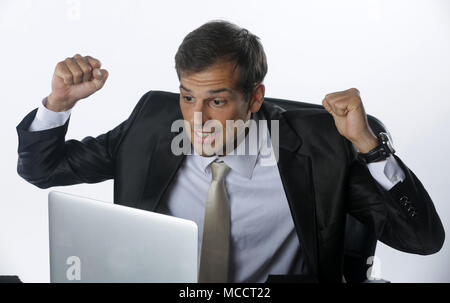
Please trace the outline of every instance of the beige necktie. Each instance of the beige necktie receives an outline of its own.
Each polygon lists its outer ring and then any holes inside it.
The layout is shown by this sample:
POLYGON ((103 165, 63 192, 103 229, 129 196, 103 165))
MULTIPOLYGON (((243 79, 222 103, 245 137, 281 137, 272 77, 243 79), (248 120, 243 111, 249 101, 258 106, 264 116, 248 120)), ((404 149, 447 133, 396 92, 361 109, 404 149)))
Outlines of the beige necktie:
POLYGON ((230 169, 225 163, 211 162, 212 180, 208 192, 206 201, 201 252, 201 256, 199 274, 199 283, 212 282, 223 283, 227 282, 228 278, 229 245, 230 241, 230 211, 229 202, 225 186, 225 177, 230 169))

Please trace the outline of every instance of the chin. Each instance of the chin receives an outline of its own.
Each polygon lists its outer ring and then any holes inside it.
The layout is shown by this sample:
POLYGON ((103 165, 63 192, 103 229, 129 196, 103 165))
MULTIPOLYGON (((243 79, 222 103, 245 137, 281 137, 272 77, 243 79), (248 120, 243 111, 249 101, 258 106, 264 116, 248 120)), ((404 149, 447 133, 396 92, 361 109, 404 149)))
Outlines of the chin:
POLYGON ((200 144, 195 144, 193 145, 196 152, 198 154, 204 157, 211 157, 216 155, 220 155, 221 153, 213 146, 204 145, 200 144))
MULTIPOLYGON (((212 141, 205 143, 200 142, 195 139, 196 138, 193 133, 192 131, 189 139, 196 153, 204 157, 211 157, 217 155, 222 156, 220 155, 224 155, 223 148, 223 144, 218 144, 216 143, 221 141, 216 141, 217 137, 212 141)), ((222 139, 221 133, 218 137, 222 139)))

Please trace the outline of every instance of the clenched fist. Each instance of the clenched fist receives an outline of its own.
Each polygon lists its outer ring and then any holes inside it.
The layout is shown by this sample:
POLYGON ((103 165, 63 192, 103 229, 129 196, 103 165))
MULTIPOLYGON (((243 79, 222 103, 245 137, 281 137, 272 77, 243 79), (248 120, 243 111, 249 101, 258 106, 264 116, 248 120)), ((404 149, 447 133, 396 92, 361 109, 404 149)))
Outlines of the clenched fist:
POLYGON ((75 56, 67 58, 57 64, 53 75, 52 84, 52 93, 48 96, 46 106, 50 110, 59 112, 71 109, 76 103, 79 100, 87 97, 103 87, 108 77, 108 72, 104 69, 100 69, 101 65, 100 61, 90 56, 83 56, 76 54, 75 56))
POLYGON ((355 87, 344 91, 327 94, 323 100, 322 103, 325 109, 333 116, 335 124, 339 133, 353 143, 360 153, 366 153, 377 146, 378 142, 377 138, 372 131, 368 123, 366 115, 359 92, 355 87))

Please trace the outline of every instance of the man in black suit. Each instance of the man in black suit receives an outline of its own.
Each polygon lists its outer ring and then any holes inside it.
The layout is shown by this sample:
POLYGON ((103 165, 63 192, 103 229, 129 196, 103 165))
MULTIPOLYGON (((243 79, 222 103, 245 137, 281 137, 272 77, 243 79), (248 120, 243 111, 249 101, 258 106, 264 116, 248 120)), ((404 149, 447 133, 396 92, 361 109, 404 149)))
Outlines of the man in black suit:
POLYGON ((198 223, 201 248, 200 282, 266 281, 268 275, 286 275, 306 277, 308 281, 341 281, 343 275, 344 241, 347 213, 361 222, 373 237, 398 250, 424 255, 439 252, 444 240, 444 229, 430 198, 419 180, 395 154, 382 125, 376 120, 366 116, 358 89, 327 94, 323 101, 323 108, 266 98, 263 80, 267 71, 266 56, 257 36, 228 22, 214 21, 205 24, 185 37, 175 57, 176 69, 180 82, 180 94, 152 90, 142 97, 128 119, 112 130, 95 138, 87 137, 81 141, 65 139, 70 113, 75 104, 103 87, 109 74, 95 58, 78 55, 57 63, 52 82, 52 91, 39 108, 29 113, 17 127, 19 138, 18 173, 27 181, 41 188, 82 183, 95 183, 114 178, 114 203, 192 219, 198 223), (245 153, 234 157, 229 153, 249 140, 251 127, 229 127, 226 121, 242 121, 247 126, 250 121, 269 121, 269 147, 276 157, 272 165, 265 165, 261 159, 260 142, 256 154, 245 153), (177 149, 179 138, 187 138, 195 154, 181 153, 177 149), (173 121, 183 121, 184 128, 172 131, 173 121))

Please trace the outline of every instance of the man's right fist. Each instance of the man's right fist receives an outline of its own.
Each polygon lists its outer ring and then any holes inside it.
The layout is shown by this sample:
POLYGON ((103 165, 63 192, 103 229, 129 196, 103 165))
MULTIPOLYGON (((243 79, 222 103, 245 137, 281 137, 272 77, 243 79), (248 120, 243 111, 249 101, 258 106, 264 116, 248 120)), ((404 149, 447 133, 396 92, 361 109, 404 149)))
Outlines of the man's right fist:
POLYGON ((101 65, 100 61, 90 56, 82 56, 77 53, 74 57, 65 59, 57 64, 53 75, 52 84, 52 93, 48 96, 46 106, 50 110, 59 112, 69 110, 75 105, 78 100, 85 98, 102 88, 108 77, 108 72, 104 69, 100 69, 101 65))

